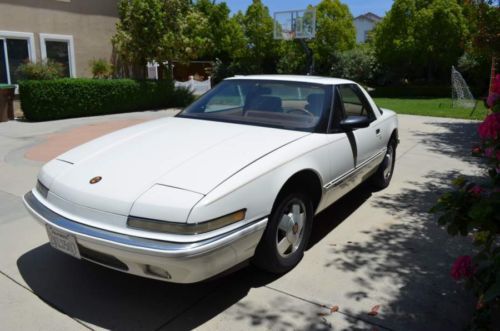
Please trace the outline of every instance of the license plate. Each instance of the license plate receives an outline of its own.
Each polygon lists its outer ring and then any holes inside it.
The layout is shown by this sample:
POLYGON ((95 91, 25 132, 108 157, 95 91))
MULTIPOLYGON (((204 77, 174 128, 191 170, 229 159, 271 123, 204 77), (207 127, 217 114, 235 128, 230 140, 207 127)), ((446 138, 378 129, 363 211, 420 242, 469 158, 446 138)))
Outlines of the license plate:
POLYGON ((79 259, 81 258, 78 248, 75 236, 64 232, 57 229, 47 224, 46 228, 49 240, 52 247, 63 252, 72 256, 79 259))

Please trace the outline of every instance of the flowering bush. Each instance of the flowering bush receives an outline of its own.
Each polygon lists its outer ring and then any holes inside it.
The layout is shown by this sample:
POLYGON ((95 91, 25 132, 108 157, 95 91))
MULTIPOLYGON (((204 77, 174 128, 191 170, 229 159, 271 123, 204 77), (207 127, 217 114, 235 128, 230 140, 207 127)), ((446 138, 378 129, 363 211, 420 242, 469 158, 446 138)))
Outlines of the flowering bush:
POLYGON ((497 74, 493 82, 493 85, 488 97, 487 102, 488 107, 494 112, 499 112, 500 110, 500 74, 497 74))
POLYGON ((472 263, 472 258, 469 256, 459 256, 454 263, 451 270, 451 275, 454 280, 459 281, 463 279, 467 279, 471 278, 474 274, 474 269, 472 263))
POLYGON ((480 138, 486 141, 487 140, 496 140, 499 138, 500 126, 500 113, 494 113, 488 116, 487 116, 483 123, 480 124, 479 128, 479 132, 480 138))
POLYGON ((487 176, 479 183, 468 182, 465 178, 459 177, 453 181, 454 189, 442 195, 431 211, 439 215, 438 223, 446 228, 450 235, 471 236, 478 253, 473 256, 461 256, 457 258, 451 269, 451 275, 454 280, 463 282, 468 288, 472 289, 478 299, 472 327, 478 329, 489 329, 491 325, 492 309, 500 307, 500 178, 500 75, 497 75, 487 103, 492 111, 479 126, 478 131, 481 142, 479 146, 473 148, 472 155, 483 158, 488 166, 487 176))

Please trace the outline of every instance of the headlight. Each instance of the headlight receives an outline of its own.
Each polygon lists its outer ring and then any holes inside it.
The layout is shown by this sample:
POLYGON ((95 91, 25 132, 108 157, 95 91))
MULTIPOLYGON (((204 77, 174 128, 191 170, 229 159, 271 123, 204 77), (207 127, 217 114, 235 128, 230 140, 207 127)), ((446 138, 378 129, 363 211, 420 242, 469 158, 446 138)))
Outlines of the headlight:
POLYGON ((215 230, 237 222, 245 219, 246 209, 242 209, 233 213, 205 222, 193 224, 179 223, 175 223, 149 219, 132 216, 128 216, 127 224, 129 227, 148 231, 168 233, 176 234, 191 235, 199 234, 215 230))

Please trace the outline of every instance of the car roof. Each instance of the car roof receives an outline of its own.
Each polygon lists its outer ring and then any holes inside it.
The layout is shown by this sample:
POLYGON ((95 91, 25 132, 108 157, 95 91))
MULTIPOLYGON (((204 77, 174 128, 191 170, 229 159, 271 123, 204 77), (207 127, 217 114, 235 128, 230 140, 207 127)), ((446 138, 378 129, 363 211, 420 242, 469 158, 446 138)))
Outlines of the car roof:
POLYGON ((262 75, 234 76, 225 80, 252 80, 287 81, 296 82, 313 83, 327 85, 350 84, 356 83, 355 82, 348 80, 336 78, 318 76, 298 75, 281 75, 278 74, 274 75, 262 75))

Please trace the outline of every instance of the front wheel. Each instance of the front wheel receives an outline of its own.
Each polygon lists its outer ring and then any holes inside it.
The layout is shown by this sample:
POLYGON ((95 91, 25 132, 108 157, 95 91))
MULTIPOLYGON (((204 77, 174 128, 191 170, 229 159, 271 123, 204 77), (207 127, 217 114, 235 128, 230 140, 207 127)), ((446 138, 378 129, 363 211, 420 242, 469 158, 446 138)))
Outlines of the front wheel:
POLYGON ((374 174, 371 179, 371 183, 373 187, 380 190, 385 188, 389 185, 393 175, 395 165, 396 157, 396 141, 393 137, 389 143, 385 154, 384 159, 377 170, 374 174))
POLYGON ((269 222, 261 240, 256 250, 254 262, 260 268, 273 273, 283 273, 288 271, 298 264, 302 257, 311 232, 313 216, 313 208, 311 200, 302 193, 290 193, 281 198, 269 217, 269 222))

